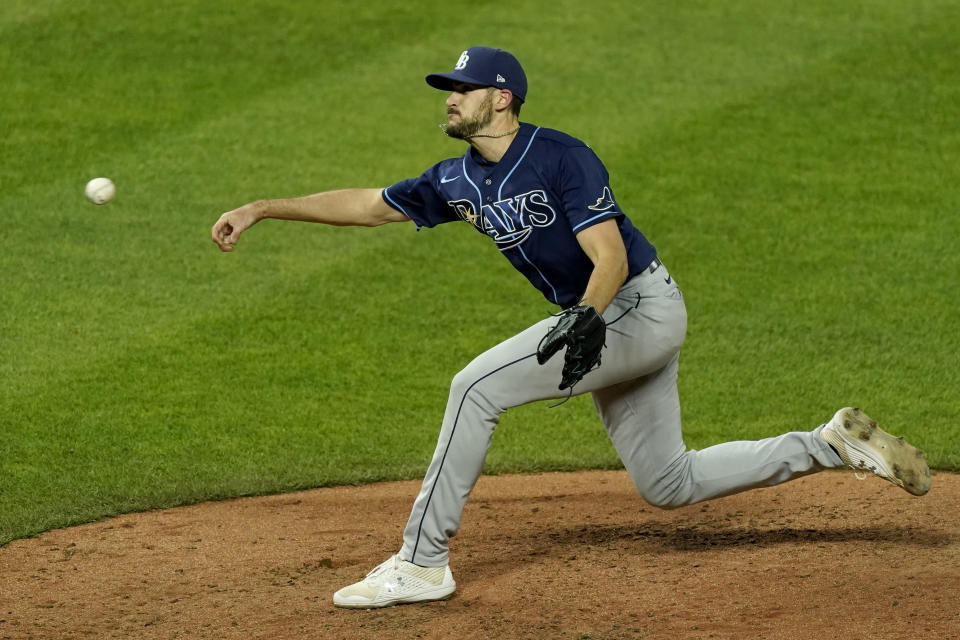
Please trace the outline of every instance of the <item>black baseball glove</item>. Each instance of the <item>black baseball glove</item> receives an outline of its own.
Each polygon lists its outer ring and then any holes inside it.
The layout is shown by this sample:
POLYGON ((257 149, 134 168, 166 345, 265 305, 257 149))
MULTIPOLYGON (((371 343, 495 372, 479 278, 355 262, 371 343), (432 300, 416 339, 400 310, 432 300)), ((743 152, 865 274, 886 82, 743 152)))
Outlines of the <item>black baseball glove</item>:
POLYGON ((559 315, 559 322, 541 339, 537 352, 538 363, 542 365, 546 362, 564 346, 567 347, 561 382, 559 386, 561 390, 574 386, 590 371, 600 365, 601 351, 605 341, 605 322, 595 308, 589 305, 570 307, 559 315))

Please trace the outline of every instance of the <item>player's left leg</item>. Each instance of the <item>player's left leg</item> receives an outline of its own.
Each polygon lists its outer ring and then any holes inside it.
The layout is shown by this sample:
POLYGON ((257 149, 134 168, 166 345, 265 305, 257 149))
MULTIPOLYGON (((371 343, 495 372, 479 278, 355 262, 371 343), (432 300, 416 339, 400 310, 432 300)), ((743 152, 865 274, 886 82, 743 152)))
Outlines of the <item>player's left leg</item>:
POLYGON ((372 608, 402 603, 441 599, 454 593, 455 585, 448 563, 448 541, 456 534, 467 499, 482 470, 483 463, 500 415, 507 409, 541 399, 556 398, 565 394, 558 389, 563 363, 562 358, 555 358, 541 367, 537 362, 536 352, 540 339, 557 321, 553 318, 548 318, 480 355, 453 378, 436 448, 403 534, 403 544, 398 554, 376 568, 362 581, 334 593, 334 604, 345 607, 372 608))
POLYGON ((559 356, 542 366, 537 363, 536 351, 541 338, 557 320, 548 318, 479 355, 453 378, 436 448, 405 528, 400 558, 424 566, 442 566, 447 563, 449 539, 456 534, 468 496, 481 473, 486 454, 502 413, 511 408, 536 401, 565 396, 558 388, 563 362, 559 356))
MULTIPOLYGON (((536 353, 540 341, 557 320, 550 316, 480 355, 455 376, 451 386, 437 447, 405 529, 400 558, 418 565, 434 567, 447 565, 449 540, 458 530, 463 507, 482 470, 484 459, 501 414, 510 408, 536 401, 565 397, 567 393, 558 389, 564 359, 558 355, 543 365, 537 364, 536 353)), ((653 268, 627 282, 604 313, 607 329, 607 339, 601 366, 587 375, 573 389, 574 394, 590 392, 660 369, 680 348, 686 328, 686 317, 681 294, 664 269, 653 268), (642 332, 638 333, 629 318, 642 317, 642 332)))

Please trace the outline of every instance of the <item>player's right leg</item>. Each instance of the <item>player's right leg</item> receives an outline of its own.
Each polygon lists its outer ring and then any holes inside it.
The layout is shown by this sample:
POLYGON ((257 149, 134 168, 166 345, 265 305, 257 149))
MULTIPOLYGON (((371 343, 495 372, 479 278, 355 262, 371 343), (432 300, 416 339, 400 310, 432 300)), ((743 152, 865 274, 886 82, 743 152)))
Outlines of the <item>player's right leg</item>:
POLYGON ((639 492, 652 505, 668 508, 683 506, 756 488, 770 486, 826 469, 848 467, 868 470, 916 495, 926 493, 930 485, 929 469, 920 452, 909 444, 884 432, 861 411, 849 408, 838 411, 830 422, 810 431, 790 431, 777 436, 759 440, 726 442, 700 450, 687 450, 682 437, 680 421, 680 406, 676 388, 677 360, 655 374, 594 393, 594 400, 612 440, 639 492))
POLYGON ((595 392, 594 401, 612 441, 640 494, 652 505, 667 508, 678 507, 755 488, 773 485, 830 467, 838 466, 840 461, 827 443, 812 432, 793 432, 757 441, 742 441, 722 443, 699 451, 686 449, 681 432, 680 404, 676 384, 679 358, 677 356, 661 370, 633 381, 595 392))
POLYGON ((820 436, 834 448, 846 466, 858 470, 867 470, 915 495, 924 495, 929 491, 931 480, 930 470, 921 451, 907 442, 901 437, 892 436, 878 427, 876 422, 858 408, 848 407, 837 411, 832 420, 820 430, 820 436))

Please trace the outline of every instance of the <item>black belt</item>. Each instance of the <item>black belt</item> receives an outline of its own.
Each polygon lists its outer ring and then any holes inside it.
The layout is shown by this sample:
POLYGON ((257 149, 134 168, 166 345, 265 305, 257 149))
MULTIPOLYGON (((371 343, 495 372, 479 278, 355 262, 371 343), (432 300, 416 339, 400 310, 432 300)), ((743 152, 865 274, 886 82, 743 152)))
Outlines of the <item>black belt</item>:
POLYGON ((646 270, 650 274, 654 273, 661 265, 662 267, 662 263, 659 258, 655 258, 650 264, 646 270))

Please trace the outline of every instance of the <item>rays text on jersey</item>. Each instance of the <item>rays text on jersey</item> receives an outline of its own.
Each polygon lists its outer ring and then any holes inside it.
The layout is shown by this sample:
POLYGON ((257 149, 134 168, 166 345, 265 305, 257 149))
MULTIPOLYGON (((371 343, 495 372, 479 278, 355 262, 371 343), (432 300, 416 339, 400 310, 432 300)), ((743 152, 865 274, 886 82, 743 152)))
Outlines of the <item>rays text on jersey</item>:
POLYGON ((481 232, 492 238, 501 251, 513 248, 523 243, 530 234, 534 227, 547 227, 556 220, 556 211, 549 203, 545 190, 534 190, 526 193, 512 196, 482 206, 480 214, 475 213, 474 204, 468 199, 447 201, 460 218, 470 223, 481 232))

